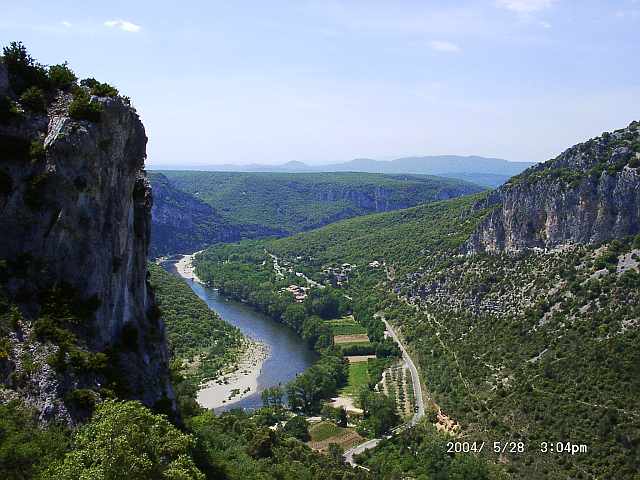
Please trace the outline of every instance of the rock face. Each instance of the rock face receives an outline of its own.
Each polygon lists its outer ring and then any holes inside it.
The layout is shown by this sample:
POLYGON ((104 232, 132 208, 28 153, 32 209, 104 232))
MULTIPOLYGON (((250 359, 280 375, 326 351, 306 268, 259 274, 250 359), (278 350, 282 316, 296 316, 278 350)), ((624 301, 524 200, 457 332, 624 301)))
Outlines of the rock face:
POLYGON ((154 200, 152 210, 152 239, 149 257, 155 257, 169 254, 184 253, 191 253, 212 244, 222 242, 234 242, 241 239, 241 231, 239 227, 231 225, 222 218, 214 208, 196 197, 172 186, 170 182, 163 174, 153 172, 150 177, 154 195, 154 200))
POLYGON ((555 159, 532 167, 488 195, 476 208, 487 208, 491 211, 465 246, 468 252, 513 252, 529 248, 549 249, 571 244, 591 244, 640 233, 640 132, 638 122, 634 122, 628 127, 602 136, 577 145, 567 150, 555 159))
MULTIPOLYGON (((38 273, 11 279, 7 288, 10 298, 17 298, 26 319, 35 319, 39 311, 38 302, 32 300, 39 290, 64 283, 74 289, 82 299, 96 299, 98 305, 90 324, 91 334, 78 333, 79 339, 91 352, 114 350, 122 343, 123 331, 138 339, 133 348, 119 350, 114 361, 126 367, 120 373, 132 397, 151 405, 161 400, 173 400, 168 370, 168 354, 163 325, 155 313, 154 296, 147 282, 146 260, 150 237, 151 190, 143 171, 147 138, 139 117, 127 101, 119 97, 92 98, 103 106, 100 122, 71 119, 68 113, 71 94, 57 92, 49 105, 47 114, 26 116, 20 120, 0 124, 0 140, 6 145, 44 144, 44 153, 28 159, 20 147, 0 150, 0 258, 10 262, 21 259, 40 266, 38 273)), ((37 388, 31 399, 36 406, 55 403, 51 416, 57 416, 64 408, 62 403, 49 397, 61 396, 65 393, 57 390, 46 399, 39 398, 37 388)), ((70 387, 94 386, 100 383, 100 378, 86 378, 70 387)), ((4 69, 0 63, 0 80, 4 69)))
MULTIPOLYGON (((400 192, 396 189, 373 186, 358 187, 354 186, 343 187, 330 185, 317 188, 310 193, 320 202, 334 202, 341 201, 350 203, 354 207, 361 210, 365 213, 376 213, 408 208, 416 205, 416 199, 424 194, 417 188, 408 188, 400 192)), ((458 197, 463 195, 475 193, 481 190, 474 185, 468 184, 461 184, 453 186, 444 185, 430 192, 429 201, 439 201, 458 197)), ((426 201, 426 198, 419 198, 426 201)))

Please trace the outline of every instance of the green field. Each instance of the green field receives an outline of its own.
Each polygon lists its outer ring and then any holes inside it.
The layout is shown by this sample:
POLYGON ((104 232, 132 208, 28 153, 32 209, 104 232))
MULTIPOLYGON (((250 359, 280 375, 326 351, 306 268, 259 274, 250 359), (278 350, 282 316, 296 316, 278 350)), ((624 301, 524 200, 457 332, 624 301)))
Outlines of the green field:
POLYGON ((324 421, 318 423, 314 425, 309 428, 309 432, 312 441, 322 441, 332 437, 338 436, 344 432, 346 428, 340 427, 333 423, 328 421, 324 421))
POLYGON ((354 320, 352 316, 348 316, 340 319, 328 320, 323 323, 330 325, 333 335, 344 335, 365 334, 367 333, 366 329, 360 324, 354 320))
POLYGON ((349 372, 347 385, 339 391, 339 395, 347 395, 355 398, 363 385, 367 385, 369 381, 368 366, 368 362, 361 362, 357 363, 353 363, 349 365, 349 372))
POLYGON ((371 342, 367 340, 368 341, 352 342, 348 342, 337 344, 335 345, 343 348, 345 348, 357 345, 369 345, 371 342))

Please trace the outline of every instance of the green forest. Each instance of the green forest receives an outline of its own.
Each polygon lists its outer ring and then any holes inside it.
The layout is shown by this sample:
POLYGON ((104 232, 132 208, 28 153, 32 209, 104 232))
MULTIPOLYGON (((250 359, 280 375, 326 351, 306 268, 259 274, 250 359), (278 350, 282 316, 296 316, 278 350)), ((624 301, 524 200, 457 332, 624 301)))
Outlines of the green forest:
POLYGON ((314 228, 342 219, 372 213, 410 207, 421 203, 450 198, 481 191, 482 187, 459 180, 431 176, 413 175, 391 175, 360 173, 259 173, 160 171, 175 188, 192 195, 211 206, 230 224, 245 230, 252 226, 258 226, 267 231, 279 231, 286 235, 314 228))
MULTIPOLYGON (((640 464, 638 412, 635 408, 640 387, 632 373, 640 360, 635 347, 638 332, 625 326, 634 324, 640 313, 639 275, 634 268, 622 271, 616 267, 623 257, 637 254, 640 240, 626 239, 591 247, 579 247, 557 252, 524 252, 518 255, 463 255, 458 250, 487 211, 471 208, 483 195, 418 206, 411 209, 354 218, 284 239, 215 247, 198 257, 198 270, 218 282, 226 276, 214 268, 215 260, 234 265, 235 284, 249 287, 242 295, 251 299, 253 288, 275 280, 271 256, 319 283, 349 295, 354 316, 364 325, 377 312, 399 328, 420 366, 432 402, 462 425, 465 438, 490 442, 497 438, 525 442, 527 449, 522 455, 508 455, 508 470, 519 477, 584 478, 604 472, 611 478, 633 478, 640 464), (588 455, 540 454, 541 443, 558 441, 588 444, 588 455), (335 287, 335 278, 346 261, 353 267, 339 287, 335 287)), ((297 277, 282 279, 283 284, 296 281, 297 277)), ((498 461, 495 455, 484 453, 491 461, 498 461)))

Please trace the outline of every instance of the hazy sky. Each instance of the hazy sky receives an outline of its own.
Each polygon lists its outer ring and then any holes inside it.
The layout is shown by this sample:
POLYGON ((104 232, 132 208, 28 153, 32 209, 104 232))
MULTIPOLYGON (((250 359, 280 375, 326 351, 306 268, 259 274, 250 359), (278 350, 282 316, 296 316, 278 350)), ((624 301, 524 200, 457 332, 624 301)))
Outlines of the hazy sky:
POLYGON ((546 160, 570 145, 605 131, 619 128, 640 117, 640 0, 495 0, 477 1, 377 0, 146 1, 0 1, 0 44, 21 39, 41 63, 68 61, 80 77, 91 76, 113 84, 132 99, 144 121, 149 139, 150 166, 231 163, 278 163, 293 160, 315 163, 344 161, 357 157, 384 159, 408 155, 473 154, 532 161, 546 160))

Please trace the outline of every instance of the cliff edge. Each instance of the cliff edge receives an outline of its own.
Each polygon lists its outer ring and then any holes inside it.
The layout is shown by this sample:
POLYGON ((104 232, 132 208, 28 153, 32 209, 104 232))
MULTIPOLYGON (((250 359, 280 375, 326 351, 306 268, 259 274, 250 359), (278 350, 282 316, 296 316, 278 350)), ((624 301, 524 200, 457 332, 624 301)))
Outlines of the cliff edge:
POLYGON ((7 398, 18 395, 36 407, 44 418, 61 418, 71 422, 85 414, 97 400, 114 395, 138 399, 150 406, 163 402, 169 410, 173 408, 173 394, 169 379, 168 356, 165 334, 148 281, 146 260, 150 237, 151 190, 144 174, 147 136, 135 109, 111 87, 91 79, 78 85, 72 72, 64 65, 49 67, 48 72, 25 54, 0 60, 0 288, 0 306, 2 347, 0 351, 0 396, 7 398))
POLYGON ((633 122, 627 127, 571 147, 556 158, 532 167, 512 178, 504 185, 491 193, 475 207, 490 211, 466 245, 467 252, 515 252, 529 248, 552 249, 571 244, 593 244, 640 233, 640 122, 633 122))

